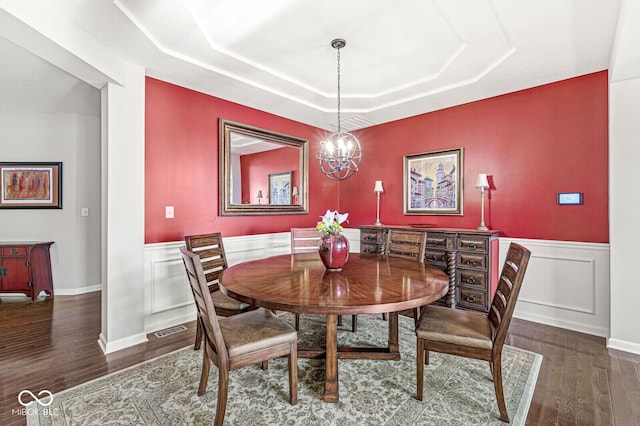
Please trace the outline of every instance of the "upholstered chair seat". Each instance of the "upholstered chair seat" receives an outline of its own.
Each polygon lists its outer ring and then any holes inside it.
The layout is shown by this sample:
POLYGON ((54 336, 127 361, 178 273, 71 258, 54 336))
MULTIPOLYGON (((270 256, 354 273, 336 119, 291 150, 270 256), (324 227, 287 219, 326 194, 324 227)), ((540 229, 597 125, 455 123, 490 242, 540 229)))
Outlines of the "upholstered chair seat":
POLYGON ((491 323, 486 314, 479 312, 471 311, 455 310, 448 307, 428 305, 423 308, 423 312, 417 327, 416 332, 417 337, 433 342, 440 342, 483 349, 491 349, 493 343, 491 323))
POLYGON ((297 338, 297 334, 293 327, 284 322, 269 310, 260 308, 255 310, 220 319, 219 323, 225 345, 230 357, 234 357, 266 348, 289 342, 297 338))

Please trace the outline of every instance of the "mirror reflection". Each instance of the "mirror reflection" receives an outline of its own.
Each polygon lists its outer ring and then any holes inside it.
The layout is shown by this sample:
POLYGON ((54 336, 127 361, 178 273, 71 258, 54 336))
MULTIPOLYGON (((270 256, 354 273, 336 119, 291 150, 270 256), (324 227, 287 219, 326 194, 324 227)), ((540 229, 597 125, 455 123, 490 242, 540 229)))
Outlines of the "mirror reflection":
POLYGON ((308 142, 300 138, 221 119, 220 126, 221 141, 220 170, 220 200, 222 215, 255 214, 301 214, 307 212, 307 187, 308 142))

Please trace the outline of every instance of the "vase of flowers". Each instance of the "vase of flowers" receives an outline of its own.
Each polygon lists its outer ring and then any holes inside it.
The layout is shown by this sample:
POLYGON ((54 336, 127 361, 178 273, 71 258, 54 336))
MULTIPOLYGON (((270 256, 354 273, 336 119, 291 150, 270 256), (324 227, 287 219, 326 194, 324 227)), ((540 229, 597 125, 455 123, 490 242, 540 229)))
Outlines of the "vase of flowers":
POLYGON ((318 222, 316 228, 324 233, 319 242, 319 254, 321 259, 328 271, 341 271, 349 256, 349 243, 347 238, 339 232, 343 230, 342 223, 346 222, 349 214, 341 214, 336 211, 327 210, 321 221, 318 222))

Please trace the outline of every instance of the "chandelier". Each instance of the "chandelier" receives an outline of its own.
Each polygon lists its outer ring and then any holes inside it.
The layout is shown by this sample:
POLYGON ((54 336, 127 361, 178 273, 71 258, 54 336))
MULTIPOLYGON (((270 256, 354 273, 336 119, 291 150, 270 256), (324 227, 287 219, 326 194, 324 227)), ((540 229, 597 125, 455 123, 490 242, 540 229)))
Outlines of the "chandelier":
POLYGON ((321 141, 321 148, 320 152, 316 157, 319 161, 321 170, 328 178, 336 180, 343 180, 353 175, 358 169, 361 159, 362 153, 360 143, 355 135, 348 132, 342 132, 341 125, 340 76, 340 49, 346 45, 345 39, 335 39, 331 42, 331 46, 337 50, 337 132, 331 134, 325 140, 321 141))

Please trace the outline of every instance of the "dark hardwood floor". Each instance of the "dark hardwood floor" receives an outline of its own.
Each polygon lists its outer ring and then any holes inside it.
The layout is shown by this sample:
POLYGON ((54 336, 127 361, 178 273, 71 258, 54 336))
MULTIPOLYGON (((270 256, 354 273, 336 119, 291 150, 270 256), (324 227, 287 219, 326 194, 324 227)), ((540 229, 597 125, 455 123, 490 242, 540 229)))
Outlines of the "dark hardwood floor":
MULTIPOLYGON (((0 425, 22 425, 26 423, 25 418, 14 411, 22 408, 17 399, 19 392, 28 389, 35 393, 45 388, 54 393, 90 380, 192 344, 195 334, 195 321, 187 324, 188 330, 160 339, 151 334, 148 342, 105 356, 100 349, 97 342, 100 331, 100 292, 76 296, 61 296, 36 302, 0 299, 0 425)), ((573 424, 578 425, 640 425, 640 356, 606 349, 605 339, 521 320, 513 319, 507 344, 542 354, 544 358, 526 423, 533 425, 573 424)))

